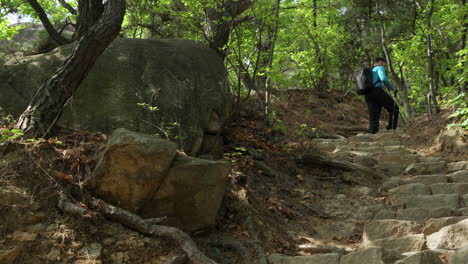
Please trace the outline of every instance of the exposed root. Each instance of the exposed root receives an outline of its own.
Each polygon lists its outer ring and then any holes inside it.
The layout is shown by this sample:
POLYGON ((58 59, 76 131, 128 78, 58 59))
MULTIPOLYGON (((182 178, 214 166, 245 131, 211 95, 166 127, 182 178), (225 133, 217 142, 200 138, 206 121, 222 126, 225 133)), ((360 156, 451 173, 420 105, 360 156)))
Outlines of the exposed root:
MULTIPOLYGON (((160 225, 156 224, 164 220, 162 218, 144 219, 137 215, 121 208, 108 204, 101 200, 91 197, 89 200, 95 210, 107 218, 130 228, 143 234, 153 236, 159 236, 173 239, 178 243, 186 254, 188 259, 194 264, 216 264, 216 262, 207 257, 204 253, 200 251, 194 241, 185 233, 178 228, 160 225)), ((83 215, 87 210, 69 201, 65 195, 60 195, 58 206, 63 212, 75 215, 83 215)))

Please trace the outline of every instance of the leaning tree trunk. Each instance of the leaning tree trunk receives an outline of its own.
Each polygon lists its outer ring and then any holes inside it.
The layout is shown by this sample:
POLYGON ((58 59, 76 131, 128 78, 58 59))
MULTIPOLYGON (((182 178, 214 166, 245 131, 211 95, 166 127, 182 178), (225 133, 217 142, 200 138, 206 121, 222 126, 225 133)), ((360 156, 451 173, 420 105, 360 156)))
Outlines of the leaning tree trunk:
POLYGON ((104 10, 104 6, 101 0, 79 0, 78 3, 78 15, 77 20, 78 30, 77 28, 79 38, 86 34, 91 27, 100 19, 104 10))
POLYGON ((29 136, 36 137, 43 137, 52 129, 57 121, 60 117, 65 105, 72 97, 76 90, 93 66, 98 58, 119 33, 125 12, 125 0, 112 0, 107 2, 106 6, 101 18, 94 26, 89 29, 79 41, 73 53, 53 75, 37 91, 26 110, 20 117, 16 127, 22 130, 29 136))

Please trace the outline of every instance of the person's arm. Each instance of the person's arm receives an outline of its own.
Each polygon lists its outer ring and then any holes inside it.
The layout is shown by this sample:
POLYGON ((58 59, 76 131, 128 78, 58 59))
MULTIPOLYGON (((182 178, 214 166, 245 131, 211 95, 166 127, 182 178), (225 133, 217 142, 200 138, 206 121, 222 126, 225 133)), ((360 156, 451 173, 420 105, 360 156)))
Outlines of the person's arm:
POLYGON ((388 89, 392 91, 395 91, 394 87, 391 84, 385 73, 385 70, 383 66, 381 66, 377 68, 377 72, 381 82, 383 82, 388 89))

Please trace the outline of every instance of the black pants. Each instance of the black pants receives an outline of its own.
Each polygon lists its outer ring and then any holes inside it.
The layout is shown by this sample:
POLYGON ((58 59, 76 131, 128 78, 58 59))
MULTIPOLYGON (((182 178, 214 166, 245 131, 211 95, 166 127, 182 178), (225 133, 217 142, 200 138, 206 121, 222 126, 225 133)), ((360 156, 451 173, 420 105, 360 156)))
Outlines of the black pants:
POLYGON ((379 128, 379 123, 381 111, 382 107, 383 107, 388 111, 389 115, 387 130, 392 129, 396 129, 397 125, 399 112, 399 108, 394 101, 388 94, 383 91, 383 88, 379 87, 374 87, 370 93, 366 94, 365 99, 368 107, 369 117, 369 132, 374 134, 378 132, 379 128))

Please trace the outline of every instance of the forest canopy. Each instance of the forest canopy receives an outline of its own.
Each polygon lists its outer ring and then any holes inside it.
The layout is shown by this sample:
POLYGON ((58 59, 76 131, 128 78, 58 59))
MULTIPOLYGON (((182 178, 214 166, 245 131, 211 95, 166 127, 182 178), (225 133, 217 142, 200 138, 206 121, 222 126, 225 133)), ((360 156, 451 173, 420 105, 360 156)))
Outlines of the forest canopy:
MULTIPOLYGON (((387 73, 392 82, 399 89, 398 101, 404 109, 404 115, 409 119, 424 112, 435 113, 442 107, 453 106, 458 109, 454 116, 462 116, 461 126, 468 129, 467 70, 467 9, 466 0, 404 0, 400 1, 364 0, 139 0, 127 0, 126 14, 120 32, 120 37, 151 39, 183 38, 200 41, 215 50, 224 61, 228 71, 231 88, 239 106, 252 90, 265 94, 262 105, 267 115, 272 89, 315 89, 320 95, 330 89, 342 90, 344 94, 354 90, 354 74, 361 66, 370 65, 374 57, 385 57, 387 61, 387 73)), ((58 46, 77 40, 82 36, 87 22, 96 20, 101 11, 104 1, 38 0, 3 0, 0 5, 0 39, 10 39, 21 29, 41 22, 58 46), (74 34, 67 36, 59 33, 66 29, 71 30, 74 34), (47 29, 47 20, 53 27, 47 29), (47 16, 41 14, 39 6, 47 16), (53 31, 59 32, 55 37, 53 31)), ((21 45, 15 49, 31 53, 39 51, 21 45)), ((36 41, 43 42, 47 39, 43 37, 36 41)))

